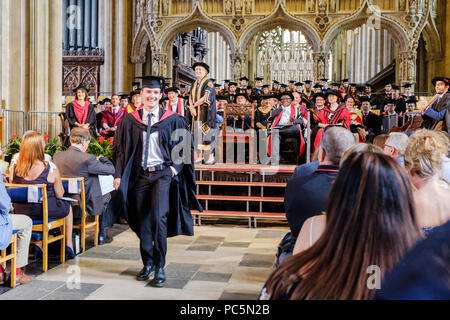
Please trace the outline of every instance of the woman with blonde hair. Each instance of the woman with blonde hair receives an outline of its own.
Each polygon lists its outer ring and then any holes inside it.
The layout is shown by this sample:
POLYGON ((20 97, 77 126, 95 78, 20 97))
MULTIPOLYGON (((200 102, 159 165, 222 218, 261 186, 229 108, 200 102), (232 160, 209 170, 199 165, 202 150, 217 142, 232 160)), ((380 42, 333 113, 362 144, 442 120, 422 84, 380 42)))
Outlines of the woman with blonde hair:
POLYGON ((439 226, 450 220, 450 187, 449 182, 441 178, 442 165, 450 151, 450 139, 446 133, 423 129, 416 131, 410 138, 405 153, 405 167, 408 171, 412 183, 417 190, 414 193, 414 198, 416 205, 419 225, 423 228, 424 233, 428 235, 434 227, 439 226))
MULTIPOLYGON (((61 199, 64 194, 64 190, 58 168, 53 163, 45 161, 44 154, 44 143, 43 138, 39 132, 31 132, 26 135, 21 143, 19 159, 16 165, 10 172, 10 180, 16 184, 47 184, 48 214, 49 219, 59 219, 65 217, 66 225, 66 258, 74 258, 72 239, 73 219, 72 211, 70 203, 61 199)), ((14 203, 15 214, 23 214, 28 216, 34 220, 42 220, 42 204, 34 204, 14 203)))

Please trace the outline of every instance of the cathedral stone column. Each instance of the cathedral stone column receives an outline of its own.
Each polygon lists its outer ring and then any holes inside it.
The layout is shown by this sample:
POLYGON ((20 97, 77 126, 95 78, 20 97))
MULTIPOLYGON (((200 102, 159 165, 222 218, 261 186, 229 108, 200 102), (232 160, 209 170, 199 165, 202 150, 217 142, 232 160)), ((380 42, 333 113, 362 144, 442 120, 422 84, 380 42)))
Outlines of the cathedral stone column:
POLYGON ((160 53, 156 53, 152 55, 153 60, 152 63, 152 74, 155 75, 161 75, 169 78, 172 76, 166 72, 172 68, 167 69, 167 65, 168 59, 167 61, 168 55, 166 54, 160 53))
MULTIPOLYGON (((416 50, 410 50, 408 51, 399 52, 398 58, 399 72, 398 76, 398 80, 401 85, 408 82, 414 85, 416 81, 416 62, 417 54, 416 50)), ((414 86, 412 89, 414 90, 414 86)))
POLYGON ((241 77, 246 76, 248 77, 247 72, 247 54, 240 53, 236 53, 231 55, 232 69, 232 78, 237 79, 241 77))
POLYGON ((323 78, 327 78, 328 62, 328 53, 324 52, 315 52, 313 53, 314 65, 314 76, 316 81, 318 81, 323 78))

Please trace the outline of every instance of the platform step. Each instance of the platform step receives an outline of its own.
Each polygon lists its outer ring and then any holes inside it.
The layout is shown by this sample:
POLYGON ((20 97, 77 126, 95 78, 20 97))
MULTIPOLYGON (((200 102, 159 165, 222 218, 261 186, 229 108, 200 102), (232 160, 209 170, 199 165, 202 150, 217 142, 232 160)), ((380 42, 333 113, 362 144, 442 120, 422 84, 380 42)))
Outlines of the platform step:
POLYGON ((282 183, 260 182, 249 182, 227 181, 197 181, 196 184, 199 185, 223 186, 240 186, 245 187, 249 186, 254 187, 286 187, 287 183, 282 183))
POLYGON ((197 199, 200 200, 209 200, 230 201, 237 201, 264 202, 274 202, 283 203, 285 198, 281 197, 265 197, 243 196, 232 196, 210 195, 197 195, 197 199))
POLYGON ((246 218, 250 217, 265 218, 277 219, 286 220, 286 216, 285 213, 281 213, 259 212, 251 212, 229 211, 206 210, 202 212, 191 210, 191 214, 195 215, 206 216, 211 216, 234 217, 239 217, 246 218))

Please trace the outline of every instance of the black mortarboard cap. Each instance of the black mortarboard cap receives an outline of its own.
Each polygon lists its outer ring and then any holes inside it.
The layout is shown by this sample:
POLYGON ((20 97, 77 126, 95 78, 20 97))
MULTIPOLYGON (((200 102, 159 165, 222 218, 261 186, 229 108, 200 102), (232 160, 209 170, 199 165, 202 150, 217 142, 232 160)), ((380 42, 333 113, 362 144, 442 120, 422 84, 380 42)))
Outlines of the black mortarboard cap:
POLYGON ((400 87, 397 85, 392 85, 392 90, 400 90, 400 87))
POLYGON ((310 80, 305 80, 304 83, 306 84, 310 84, 313 82, 310 80))
POLYGON ((322 88, 320 84, 316 83, 313 87, 315 89, 322 88))
POLYGON ((341 97, 341 93, 337 90, 327 90, 326 95, 327 99, 330 95, 334 95, 338 97, 338 99, 339 99, 343 98, 341 97))
POLYGON ((87 87, 83 84, 80 84, 80 85, 76 87, 73 91, 73 93, 77 93, 75 92, 80 89, 85 90, 88 94, 89 92, 89 91, 87 87))
POLYGON ((329 80, 326 78, 324 78, 319 80, 326 82, 329 80))
POLYGON ((184 88, 182 89, 186 88, 186 85, 182 84, 181 83, 180 88, 184 88))
POLYGON ((366 83, 365 86, 368 87, 373 88, 373 85, 368 83, 366 83))
POLYGON ((295 82, 295 80, 289 80, 290 85, 291 84, 294 84, 295 82))
POLYGON ((255 80, 256 81, 261 81, 264 79, 260 77, 256 77, 255 80))
POLYGON ((395 104, 395 101, 391 99, 388 99, 383 102, 383 106, 385 106, 389 104, 395 104))
POLYGON ((165 92, 167 94, 170 92, 174 92, 178 93, 179 92, 179 88, 177 87, 170 87, 166 89, 165 92))
POLYGON ((221 86, 221 84, 216 84, 214 85, 216 88, 220 88, 221 86))
POLYGON ((192 65, 192 68, 195 72, 195 68, 198 66, 200 66, 204 68, 209 74, 210 69, 209 65, 205 64, 207 63, 201 62, 197 62, 192 65))
POLYGON ((132 91, 129 96, 129 99, 131 99, 134 97, 132 96, 138 95, 142 92, 141 91, 139 88, 138 90, 132 91))
POLYGON ((120 99, 127 99, 130 97, 126 94, 122 94, 120 97, 120 99))
POLYGON ((318 93, 314 94, 312 98, 314 102, 315 102, 315 101, 317 97, 321 97, 325 100, 326 100, 326 96, 322 93, 318 93))
POLYGON ((349 79, 344 79, 340 82, 349 82, 349 79))
POLYGON ((417 102, 416 98, 413 96, 411 97, 409 97, 406 101, 407 104, 412 103, 416 104, 417 102))
POLYGON ((269 88, 269 85, 266 84, 261 87, 263 88, 269 88))
POLYGON ((228 97, 224 95, 217 95, 216 98, 216 100, 227 100, 228 102, 228 97))
POLYGON ((132 82, 132 86, 140 86, 140 82, 132 82))
POLYGON ((274 95, 270 94, 266 94, 268 95, 262 95, 261 98, 263 100, 270 99, 274 97, 274 95))
POLYGON ((230 83, 230 80, 224 80, 225 83, 230 83))
POLYGON ((232 85, 237 86, 237 83, 235 82, 229 82, 229 86, 234 86, 232 85))
POLYGON ((404 88, 411 88, 412 86, 412 84, 410 83, 406 83, 401 86, 404 88))
POLYGON ((361 103, 364 102, 370 102, 371 100, 370 98, 366 96, 363 96, 359 98, 359 99, 361 103))
POLYGON ((253 86, 249 85, 249 87, 248 85, 246 89, 248 90, 249 89, 253 89, 253 86))
POLYGON ((142 88, 152 88, 150 89, 157 88, 162 89, 164 84, 165 78, 160 76, 143 76, 138 78, 142 79, 142 88))
POLYGON ((302 86, 305 84, 301 82, 297 82, 296 84, 295 82, 295 86, 302 86))
POLYGON ((279 84, 281 83, 276 80, 273 80, 273 83, 275 84, 279 84))
POLYGON ((334 82, 330 85, 333 86, 339 87, 341 85, 339 84, 340 83, 334 82))
POLYGON ((237 93, 235 96, 237 100, 237 97, 241 96, 246 97, 244 98, 248 101, 250 101, 250 99, 246 93, 237 93))
POLYGON ((245 81, 249 81, 250 80, 246 77, 242 77, 238 80, 242 81, 245 80, 245 81))
POLYGON ((209 79, 213 82, 216 82, 216 79, 213 78, 209 79))

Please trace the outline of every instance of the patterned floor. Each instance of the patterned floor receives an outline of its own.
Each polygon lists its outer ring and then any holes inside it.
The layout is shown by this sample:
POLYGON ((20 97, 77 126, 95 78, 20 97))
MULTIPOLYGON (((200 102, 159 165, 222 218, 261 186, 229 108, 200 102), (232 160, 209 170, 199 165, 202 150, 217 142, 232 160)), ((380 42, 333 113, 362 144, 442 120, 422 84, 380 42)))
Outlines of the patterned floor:
POLYGON ((177 237, 168 240, 168 251, 166 269, 167 282, 164 288, 154 288, 149 285, 149 281, 139 282, 134 279, 142 266, 138 246, 138 240, 132 231, 122 225, 113 229, 117 234, 110 244, 89 249, 74 260, 62 265, 54 263, 54 267, 45 273, 39 272, 36 263, 31 266, 30 271, 40 275, 30 284, 18 286, 13 290, 0 286, 0 300, 22 299, 41 300, 96 300, 100 299, 115 300, 140 300, 144 299, 159 300, 252 300, 256 299, 267 278, 273 269, 277 245, 289 229, 285 227, 251 229, 238 226, 203 226, 195 227, 195 237, 177 237))

